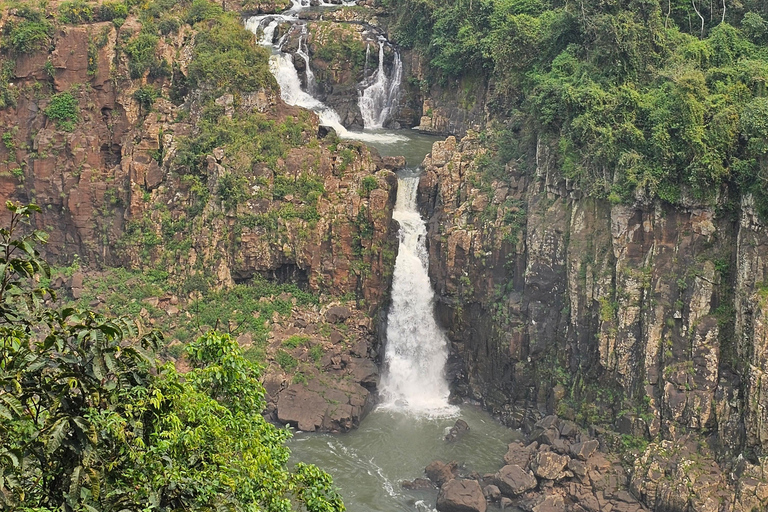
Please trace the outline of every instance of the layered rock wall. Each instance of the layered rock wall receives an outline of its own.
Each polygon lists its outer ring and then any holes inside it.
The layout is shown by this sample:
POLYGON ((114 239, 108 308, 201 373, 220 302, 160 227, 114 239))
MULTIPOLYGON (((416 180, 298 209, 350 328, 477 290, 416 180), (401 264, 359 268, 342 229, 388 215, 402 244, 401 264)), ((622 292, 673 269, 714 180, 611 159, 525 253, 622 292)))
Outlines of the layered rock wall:
MULTIPOLYGON (((748 197, 735 206, 724 197, 716 207, 691 203, 686 209, 638 200, 635 205, 616 204, 585 196, 562 177, 546 144, 539 142, 530 156, 530 171, 511 163, 496 178, 476 136, 436 143, 426 160, 419 205, 429 220, 430 273, 438 293, 438 315, 449 331, 455 357, 452 369, 458 392, 476 397, 512 425, 530 426, 540 414, 554 411, 589 425, 605 425, 627 445, 634 439, 676 441, 690 434, 712 449, 684 451, 683 460, 719 460, 720 480, 740 454, 747 457, 740 470, 759 474, 766 448, 764 406, 765 296, 764 224, 754 213, 748 197)), ((654 507, 669 503, 655 497, 645 502, 654 507)), ((710 510, 693 504, 689 510, 710 510)), ((678 499, 689 503, 687 492, 678 499)), ((648 454, 659 448, 652 442, 648 454)))

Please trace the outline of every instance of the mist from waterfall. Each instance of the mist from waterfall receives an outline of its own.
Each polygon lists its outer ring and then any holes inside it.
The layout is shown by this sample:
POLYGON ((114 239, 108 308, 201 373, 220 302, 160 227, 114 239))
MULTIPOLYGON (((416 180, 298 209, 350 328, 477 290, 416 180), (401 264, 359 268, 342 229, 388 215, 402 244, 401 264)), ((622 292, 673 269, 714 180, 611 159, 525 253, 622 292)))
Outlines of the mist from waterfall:
POLYGON ((425 244, 426 226, 417 209, 416 196, 419 177, 401 177, 398 181, 397 199, 393 216, 400 224, 399 241, 399 250, 394 269, 391 297, 392 302, 388 316, 384 374, 381 383, 382 407, 430 417, 445 416, 455 414, 457 408, 448 404, 449 390, 444 371, 448 356, 448 341, 436 322, 433 309, 434 295, 428 274, 428 255, 425 244))

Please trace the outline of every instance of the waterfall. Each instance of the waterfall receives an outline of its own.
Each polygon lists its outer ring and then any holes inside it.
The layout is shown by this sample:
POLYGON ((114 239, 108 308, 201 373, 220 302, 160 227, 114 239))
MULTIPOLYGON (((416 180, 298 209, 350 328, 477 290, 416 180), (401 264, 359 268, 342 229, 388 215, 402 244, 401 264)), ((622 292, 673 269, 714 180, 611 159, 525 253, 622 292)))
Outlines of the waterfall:
MULTIPOLYGON (((384 41, 379 41, 378 69, 373 76, 364 80, 361 84, 358 103, 364 122, 364 128, 369 129, 381 129, 388 118, 391 110, 396 102, 402 77, 402 64, 399 53, 395 52, 393 68, 391 77, 387 77, 384 67, 384 41)), ((366 53, 366 65, 368 59, 366 53)))
MULTIPOLYGON (((306 41, 308 33, 307 27, 295 14, 309 5, 306 0, 293 0, 293 6, 283 14, 276 14, 254 16, 245 21, 245 28, 255 34, 258 43, 272 48, 273 53, 270 59, 270 70, 275 77, 280 88, 282 100, 289 105, 302 107, 313 111, 318 114, 320 124, 333 127, 339 137, 369 142, 392 144, 408 140, 404 136, 393 133, 380 133, 358 132, 348 130, 342 125, 340 117, 337 112, 312 95, 315 79, 310 63, 306 41), (289 32, 286 32, 276 44, 274 40, 277 27, 284 22, 300 25, 301 32, 298 43, 298 48, 295 53, 304 60, 306 67, 306 90, 302 89, 302 85, 291 55, 281 51, 289 32)), ((380 69, 384 54, 380 53, 380 69)), ((355 3, 344 2, 344 5, 351 5, 355 3)), ((399 55, 396 60, 399 64, 399 55)))
POLYGON ((400 223, 399 250, 395 265, 391 296, 392 302, 388 317, 387 334, 387 344, 385 350, 385 372, 382 379, 381 392, 383 399, 382 407, 399 409, 431 416, 443 416, 453 414, 457 409, 448 404, 449 389, 444 374, 444 370, 448 355, 448 342, 435 320, 433 309, 434 296, 428 274, 428 256, 425 245, 426 227, 416 208, 416 194, 419 177, 405 177, 399 179, 396 204, 393 217, 400 223))
POLYGON ((308 33, 307 26, 303 24, 301 27, 301 34, 299 38, 296 54, 300 56, 305 61, 306 85, 307 92, 311 94, 314 87, 314 74, 311 69, 307 46, 306 45, 306 40, 308 33))

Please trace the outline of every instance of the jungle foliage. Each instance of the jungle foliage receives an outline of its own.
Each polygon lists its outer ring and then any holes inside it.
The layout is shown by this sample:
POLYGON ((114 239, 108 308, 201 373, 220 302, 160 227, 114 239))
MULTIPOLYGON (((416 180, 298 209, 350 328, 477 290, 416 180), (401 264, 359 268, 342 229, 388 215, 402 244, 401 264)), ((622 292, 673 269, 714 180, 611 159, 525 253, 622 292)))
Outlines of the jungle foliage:
POLYGON ((563 174, 591 193, 618 202, 645 201, 656 198, 680 205, 690 199, 710 201, 727 187, 742 193, 752 192, 761 211, 768 214, 768 46, 768 6, 756 1, 713 3, 676 0, 605 0, 597 2, 563 2, 556 0, 456 0, 439 3, 428 0, 386 0, 395 11, 395 33, 400 44, 418 49, 430 61, 433 81, 446 83, 467 75, 484 74, 492 77, 491 105, 499 119, 512 119, 507 129, 515 132, 515 139, 524 142, 513 157, 520 159, 535 152, 537 141, 556 146, 563 174))
POLYGON ((344 507, 327 474, 312 465, 300 464, 288 470, 289 451, 284 444, 291 432, 274 427, 263 419, 264 391, 258 379, 260 369, 243 357, 237 343, 228 336, 209 331, 186 348, 193 370, 181 376, 171 364, 161 365, 153 354, 162 337, 157 331, 146 331, 132 317, 109 318, 86 309, 51 307, 51 292, 43 285, 51 272, 34 247, 46 237, 41 233, 27 230, 24 221, 37 207, 10 204, 10 227, 0 230, 0 463, 0 508, 37 511, 212 510, 286 511, 299 509, 316 512, 344 511, 344 507))

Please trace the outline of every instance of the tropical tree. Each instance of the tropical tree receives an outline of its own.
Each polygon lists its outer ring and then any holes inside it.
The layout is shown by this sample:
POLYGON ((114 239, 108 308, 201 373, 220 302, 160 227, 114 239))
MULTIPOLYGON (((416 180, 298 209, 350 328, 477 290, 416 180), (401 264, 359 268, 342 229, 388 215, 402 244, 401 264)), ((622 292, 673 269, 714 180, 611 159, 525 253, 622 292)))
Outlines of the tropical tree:
POLYGON ((139 323, 129 318, 108 318, 93 311, 51 306, 52 292, 44 284, 50 277, 50 270, 34 246, 47 238, 36 230, 19 237, 31 213, 39 208, 8 203, 10 227, 0 230, 0 508, 41 511, 202 510, 214 509, 281 512, 298 509, 314 512, 344 511, 344 506, 327 473, 311 465, 299 464, 288 470, 289 451, 284 443, 291 433, 267 423, 260 414, 265 404, 258 368, 243 358, 238 345, 227 335, 209 332, 187 348, 194 369, 183 376, 170 364, 161 364, 153 355, 163 336, 155 331, 144 331, 139 323))

